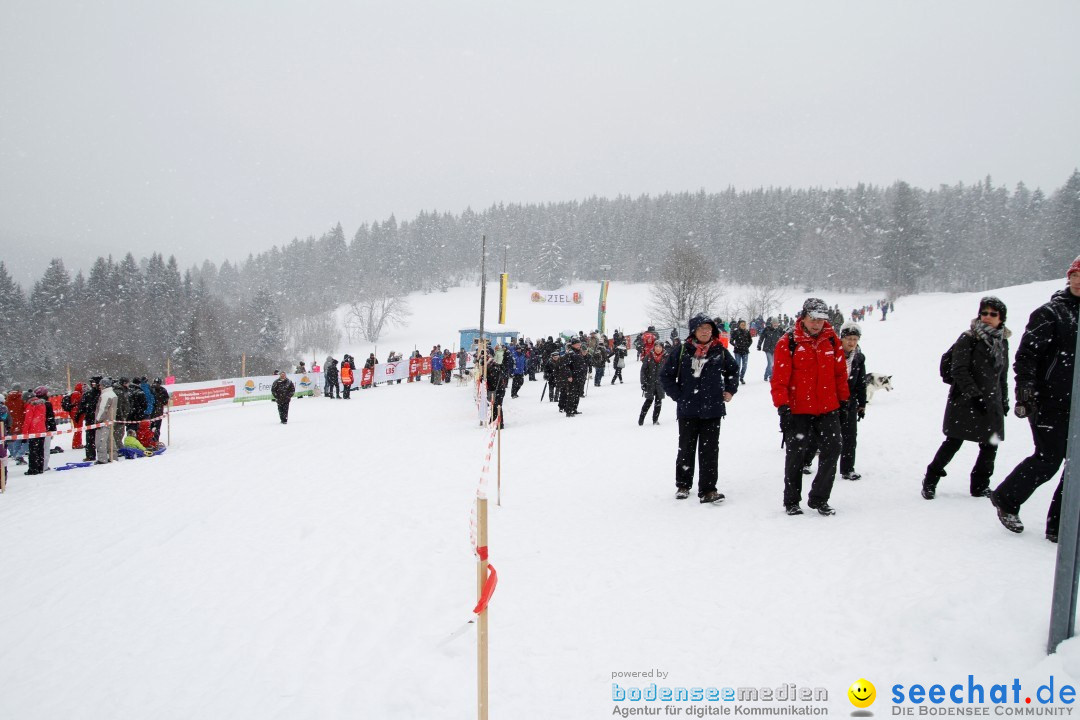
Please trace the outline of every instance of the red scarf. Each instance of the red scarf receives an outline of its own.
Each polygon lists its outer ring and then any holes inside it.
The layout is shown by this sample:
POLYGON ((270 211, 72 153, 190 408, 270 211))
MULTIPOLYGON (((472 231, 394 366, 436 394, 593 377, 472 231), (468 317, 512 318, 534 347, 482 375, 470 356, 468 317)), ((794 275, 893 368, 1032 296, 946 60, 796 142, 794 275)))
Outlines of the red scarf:
POLYGON ((691 339, 691 345, 695 348, 694 357, 700 358, 705 357, 709 350, 714 346, 720 344, 719 338, 715 338, 707 343, 701 344, 695 339, 691 339))

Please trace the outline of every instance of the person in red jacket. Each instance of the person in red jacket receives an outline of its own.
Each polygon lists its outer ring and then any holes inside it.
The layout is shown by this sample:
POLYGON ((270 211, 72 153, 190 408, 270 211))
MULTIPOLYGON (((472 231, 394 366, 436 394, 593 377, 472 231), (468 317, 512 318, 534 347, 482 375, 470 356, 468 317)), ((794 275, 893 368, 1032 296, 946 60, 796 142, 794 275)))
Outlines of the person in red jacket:
MULTIPOLYGON (((10 416, 10 427, 5 427, 5 432, 9 435, 16 435, 24 433, 25 405, 21 383, 14 383, 10 392, 6 395, 5 402, 8 408, 10 416)), ((8 444, 8 450, 15 463, 21 465, 26 463, 25 456, 27 452, 28 445, 26 440, 11 440, 8 444)))
POLYGON ((823 515, 833 515, 836 511, 828 504, 834 480, 841 448, 841 432, 838 409, 850 396, 845 355, 833 329, 827 321, 829 309, 823 300, 809 297, 805 302, 794 329, 780 338, 774 350, 774 370, 771 382, 772 400, 780 415, 786 447, 784 505, 788 515, 801 515, 802 471, 808 448, 813 440, 820 453, 817 472, 808 497, 808 506, 823 515))
POLYGON ((83 435, 82 429, 85 417, 80 413, 80 405, 84 389, 84 385, 78 382, 70 396, 70 408, 69 412, 74 430, 72 442, 72 449, 80 449, 84 448, 83 435))

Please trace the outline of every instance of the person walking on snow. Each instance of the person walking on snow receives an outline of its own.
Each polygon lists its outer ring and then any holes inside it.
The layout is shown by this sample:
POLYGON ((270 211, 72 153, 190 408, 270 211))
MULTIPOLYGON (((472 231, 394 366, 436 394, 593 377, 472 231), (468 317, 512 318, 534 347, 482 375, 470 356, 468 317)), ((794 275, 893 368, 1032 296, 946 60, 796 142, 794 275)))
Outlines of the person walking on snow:
POLYGON ((972 497, 988 497, 990 478, 993 472, 998 445, 1004 440, 1005 418, 1008 411, 1007 370, 1010 332, 1005 326, 1006 306, 1000 299, 988 295, 980 300, 978 317, 971 321, 970 329, 962 333, 951 348, 951 384, 942 428, 945 438, 927 469, 922 484, 922 496, 928 500, 934 499, 939 479, 946 475, 946 467, 965 440, 979 444, 979 453, 971 473, 969 490, 972 497))
POLYGON ((664 391, 660 379, 660 375, 663 365, 665 354, 663 346, 658 343, 653 346, 652 351, 643 360, 640 372, 640 383, 645 400, 639 414, 638 425, 642 426, 649 409, 655 402, 652 419, 654 425, 659 424, 659 418, 664 391))
POLYGON ((808 298, 804 303, 795 327, 778 342, 774 351, 774 373, 771 380, 772 399, 781 419, 786 447, 783 501, 787 515, 802 515, 801 506, 803 466, 812 441, 820 453, 817 472, 808 497, 808 506, 826 517, 836 513, 829 503, 841 447, 841 431, 838 413, 840 406, 848 401, 850 395, 845 357, 835 333, 827 321, 829 309, 825 302, 817 298, 808 298))
POLYGON ((271 387, 271 393, 276 403, 281 424, 287 424, 290 403, 295 391, 295 385, 287 376, 286 371, 279 371, 279 376, 273 383, 271 387))
MULTIPOLYGON (((991 500, 997 510, 999 522, 1015 534, 1024 531, 1018 511, 1039 486, 1051 479, 1063 461, 1067 450, 1078 320, 1080 312, 1080 255, 1067 270, 1067 287, 1054 293, 1050 300, 1031 314, 1014 359, 1016 404, 1014 411, 1017 416, 1029 420, 1036 452, 1016 466, 991 495, 991 500)), ((1046 539, 1056 543, 1058 539, 1064 472, 1052 498, 1045 524, 1046 539)))
POLYGON ((719 503, 726 497, 717 491, 719 436, 721 422, 726 413, 726 405, 738 390, 738 364, 720 341, 718 325, 705 315, 697 315, 689 321, 689 336, 668 354, 661 371, 661 383, 665 393, 676 402, 679 431, 679 444, 676 462, 676 499, 687 499, 693 485, 696 457, 698 464, 698 496, 701 503, 719 503))

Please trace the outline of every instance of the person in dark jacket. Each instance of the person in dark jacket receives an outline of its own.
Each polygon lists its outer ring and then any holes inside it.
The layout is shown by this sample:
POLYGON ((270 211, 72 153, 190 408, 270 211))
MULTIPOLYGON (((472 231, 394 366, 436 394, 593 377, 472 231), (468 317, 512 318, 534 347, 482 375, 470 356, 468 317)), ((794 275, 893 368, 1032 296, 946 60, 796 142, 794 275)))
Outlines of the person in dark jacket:
POLYGON ((126 433, 124 423, 130 419, 131 413, 131 389, 127 378, 122 376, 113 388, 116 396, 116 410, 115 421, 112 427, 113 437, 113 448, 118 448, 122 446, 123 439, 126 433))
POLYGON ((866 384, 865 357, 859 344, 861 340, 861 329, 856 323, 845 323, 841 329, 841 344, 844 351, 848 370, 849 400, 840 406, 840 419, 842 442, 842 447, 839 464, 841 477, 846 480, 855 481, 862 477, 855 470, 858 422, 865 416, 866 398, 866 384))
MULTIPOLYGON (((1080 311, 1080 255, 1067 270, 1068 288, 1054 293, 1049 302, 1036 309, 1031 315, 1017 351, 1014 363, 1016 394, 1015 415, 1029 420, 1036 452, 1016 466, 991 495, 1001 523, 1012 532, 1023 532, 1018 510, 1039 486, 1053 477, 1066 455, 1071 405, 1078 318, 1080 311)), ((1054 493, 1046 520, 1046 539, 1057 543, 1061 508, 1063 475, 1054 493)))
POLYGON ((134 376, 128 388, 129 404, 129 416, 123 419, 136 423, 146 418, 148 414, 148 405, 147 398, 142 388, 141 377, 134 376))
POLYGON ((747 325, 746 321, 740 320, 737 327, 731 331, 730 338, 733 350, 733 354, 740 367, 740 383, 745 385, 745 376, 748 365, 749 352, 753 343, 753 339, 747 325))
POLYGON ((946 467, 965 440, 978 443, 979 453, 970 475, 969 493, 976 498, 990 496, 989 483, 994 467, 998 444, 1004 440, 1004 419, 1008 410, 1007 371, 1009 353, 1008 340, 1011 333, 1005 326, 1006 306, 1000 299, 989 295, 980 300, 979 315, 953 345, 951 355, 952 379, 942 428, 945 438, 927 469, 922 484, 922 497, 934 500, 939 479, 946 475, 946 467))
POLYGON ((776 346, 780 339, 785 333, 776 317, 769 317, 766 326, 759 336, 757 347, 758 351, 764 351, 766 355, 766 366, 764 376, 765 381, 770 381, 773 373, 774 353, 776 346))
POLYGON ((276 403, 281 424, 287 424, 290 403, 295 391, 295 385, 287 376, 286 371, 279 371, 279 376, 272 384, 271 389, 271 393, 276 403))
POLYGON ((505 419, 503 403, 513 364, 509 352, 504 350, 500 345, 493 351, 488 349, 488 360, 485 375, 490 413, 490 420, 494 421, 498 417, 500 429, 505 426, 505 419))
POLYGON ((151 429, 155 443, 160 443, 160 433, 162 422, 162 418, 167 411, 170 399, 170 395, 165 387, 163 386, 161 378, 155 378, 151 386, 151 390, 154 396, 154 408, 151 414, 151 429))
POLYGON ((563 360, 563 365, 565 380, 565 401, 560 404, 567 417, 572 417, 582 414, 578 409, 579 402, 584 390, 588 365, 582 349, 582 341, 580 337, 576 336, 570 340, 570 348, 563 360))
POLYGON ((792 333, 782 337, 775 347, 775 369, 771 382, 772 399, 781 421, 786 449, 784 476, 784 507, 789 516, 801 515, 802 477, 811 444, 820 451, 817 473, 808 496, 808 506, 824 516, 835 515, 835 510, 829 503, 842 444, 838 409, 850 399, 846 361, 835 332, 827 321, 830 310, 822 299, 807 297, 792 333))
POLYGON ((717 491, 719 436, 721 421, 726 414, 726 405, 738 389, 738 363, 721 343, 717 324, 705 315, 697 315, 689 321, 689 335, 685 341, 671 349, 661 371, 661 384, 666 394, 676 402, 679 431, 679 446, 676 463, 676 499, 686 499, 693 485, 696 458, 700 466, 698 474, 698 496, 701 503, 721 502, 725 496, 717 491))
POLYGON ((559 389, 561 381, 562 369, 561 367, 562 357, 558 351, 552 350, 548 355, 543 368, 549 402, 559 402, 561 407, 561 403, 559 397, 559 389))
POLYGON ((665 355, 663 346, 658 343, 654 345, 652 350, 643 360, 640 372, 640 383, 645 400, 639 414, 638 425, 642 426, 649 409, 655 402, 652 418, 653 425, 659 424, 659 419, 664 391, 660 379, 660 374, 664 363, 665 355))
POLYGON ((524 382, 524 378, 526 373, 528 360, 524 348, 512 343, 507 351, 511 357, 511 373, 512 377, 511 392, 511 398, 514 399, 518 397, 518 393, 524 382))
MULTIPOLYGON (((84 417, 85 425, 92 425, 96 423, 97 407, 101 391, 100 386, 101 376, 94 376, 90 378, 89 388, 83 394, 80 404, 80 414, 84 417)), ((97 429, 86 429, 84 461, 96 461, 96 437, 97 429)), ((103 431, 108 432, 108 428, 102 428, 103 431)))
POLYGON ((324 369, 326 390, 327 397, 341 399, 341 393, 339 379, 339 361, 335 359, 331 358, 324 369))
POLYGON ((617 379, 620 384, 623 384, 623 380, 622 371, 626 364, 627 350, 620 345, 616 344, 612 352, 612 362, 614 370, 611 382, 613 386, 617 379))

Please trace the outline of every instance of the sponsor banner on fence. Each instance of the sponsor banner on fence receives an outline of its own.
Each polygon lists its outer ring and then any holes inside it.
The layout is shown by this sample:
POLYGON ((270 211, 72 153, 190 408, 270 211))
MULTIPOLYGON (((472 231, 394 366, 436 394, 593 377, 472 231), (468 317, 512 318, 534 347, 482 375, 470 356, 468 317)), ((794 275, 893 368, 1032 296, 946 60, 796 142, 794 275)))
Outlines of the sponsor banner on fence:
MULTIPOLYGON (((271 387, 277 375, 240 378, 232 378, 194 383, 179 383, 169 386, 172 407, 266 400, 272 399, 271 387)), ((293 381, 296 388, 294 398, 313 395, 315 387, 322 384, 322 373, 294 373, 286 375, 293 381)))
POLYGON ((559 306, 568 306, 579 305, 583 303, 583 294, 578 291, 544 291, 535 291, 530 295, 531 302, 559 306))

